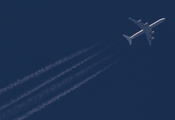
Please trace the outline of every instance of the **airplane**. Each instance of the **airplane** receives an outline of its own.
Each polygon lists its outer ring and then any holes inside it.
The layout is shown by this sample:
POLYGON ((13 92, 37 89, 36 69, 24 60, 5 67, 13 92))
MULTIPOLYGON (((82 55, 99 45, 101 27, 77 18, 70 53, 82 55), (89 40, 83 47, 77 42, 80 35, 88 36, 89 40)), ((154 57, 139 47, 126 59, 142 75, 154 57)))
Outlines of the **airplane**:
POLYGON ((133 19, 134 18, 128 18, 141 28, 141 30, 131 36, 128 36, 123 34, 123 35, 128 41, 131 46, 132 42, 132 38, 133 39, 143 34, 145 34, 147 38, 147 40, 149 44, 150 47, 152 43, 152 41, 154 38, 153 36, 152 38, 152 33, 153 35, 154 31, 152 31, 152 29, 161 23, 166 19, 164 18, 162 18, 149 25, 148 22, 144 23, 141 22, 141 19, 139 20, 138 21, 133 19))

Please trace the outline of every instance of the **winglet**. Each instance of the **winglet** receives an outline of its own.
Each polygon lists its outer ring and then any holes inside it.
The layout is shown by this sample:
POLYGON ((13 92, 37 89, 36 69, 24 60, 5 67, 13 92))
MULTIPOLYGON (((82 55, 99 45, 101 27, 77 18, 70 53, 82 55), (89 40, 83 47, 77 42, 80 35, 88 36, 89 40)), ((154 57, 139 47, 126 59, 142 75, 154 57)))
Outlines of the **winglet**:
POLYGON ((128 41, 130 45, 132 44, 132 40, 129 36, 125 35, 123 35, 128 41))

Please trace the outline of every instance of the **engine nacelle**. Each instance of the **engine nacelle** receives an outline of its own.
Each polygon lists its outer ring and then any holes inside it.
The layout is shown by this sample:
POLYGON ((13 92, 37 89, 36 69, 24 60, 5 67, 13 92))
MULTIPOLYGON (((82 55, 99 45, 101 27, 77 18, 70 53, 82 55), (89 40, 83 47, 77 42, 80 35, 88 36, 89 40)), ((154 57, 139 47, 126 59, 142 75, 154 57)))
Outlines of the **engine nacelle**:
POLYGON ((141 18, 140 20, 137 21, 140 22, 141 22, 141 18))
POLYGON ((148 22, 147 22, 143 25, 148 25, 148 22))
POLYGON ((153 34, 156 32, 154 31, 150 32, 153 34))
POLYGON ((154 40, 156 38, 153 37, 150 39, 154 40))

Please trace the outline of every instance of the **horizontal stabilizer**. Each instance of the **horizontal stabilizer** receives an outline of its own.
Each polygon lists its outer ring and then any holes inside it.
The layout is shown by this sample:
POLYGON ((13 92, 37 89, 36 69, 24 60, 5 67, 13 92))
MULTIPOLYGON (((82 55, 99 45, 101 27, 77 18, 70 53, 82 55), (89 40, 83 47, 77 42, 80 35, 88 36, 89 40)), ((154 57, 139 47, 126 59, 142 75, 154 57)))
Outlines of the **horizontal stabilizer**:
POLYGON ((131 36, 123 35, 128 41, 131 46, 132 42, 132 39, 129 37, 131 36))

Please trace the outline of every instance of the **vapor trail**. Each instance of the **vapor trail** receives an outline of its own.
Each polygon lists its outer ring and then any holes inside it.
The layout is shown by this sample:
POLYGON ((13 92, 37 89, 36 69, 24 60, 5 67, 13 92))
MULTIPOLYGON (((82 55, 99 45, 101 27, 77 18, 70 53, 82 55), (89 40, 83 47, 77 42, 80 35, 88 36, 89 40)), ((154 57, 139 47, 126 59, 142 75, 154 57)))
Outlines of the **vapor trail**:
POLYGON ((44 91, 38 93, 38 94, 33 96, 27 100, 23 102, 18 104, 19 105, 16 105, 10 109, 6 111, 5 112, 0 114, 0 119, 2 120, 6 120, 13 116, 17 114, 24 109, 28 108, 30 106, 34 103, 40 100, 41 100, 57 90, 58 90, 65 85, 66 85, 72 81, 75 77, 78 77, 84 74, 90 70, 91 69, 92 69, 100 64, 105 61, 109 59, 115 55, 116 54, 112 54, 107 57, 106 57, 90 66, 89 66, 73 75, 65 79, 61 82, 57 84, 55 84, 45 90, 42 90, 44 91))
POLYGON ((99 42, 98 44, 96 44, 81 50, 74 53, 59 60, 54 63, 49 65, 45 67, 40 69, 41 70, 37 70, 36 72, 29 74, 31 75, 26 76, 21 79, 18 79, 16 82, 12 83, 5 87, 0 89, 0 95, 5 92, 23 83, 28 81, 30 79, 38 76, 54 68, 55 67, 57 67, 59 65, 63 64, 63 63, 72 59, 78 56, 78 55, 82 55, 81 54, 86 52, 92 49, 100 44, 99 42))
POLYGON ((111 45, 101 50, 89 57, 85 59, 71 67, 62 72, 55 76, 50 79, 47 80, 41 84, 30 90, 29 90, 23 94, 14 99, 9 102, 5 104, 0 107, 0 110, 2 110, 11 105, 12 105, 20 100, 25 97, 29 95, 38 90, 46 85, 47 85, 63 75, 71 71, 84 63, 96 56, 101 53, 107 49, 111 47, 111 45))
POLYGON ((58 95, 52 98, 46 102, 40 105, 29 111, 23 115, 13 120, 22 120, 29 117, 30 115, 34 114, 34 113, 39 111, 45 108, 45 107, 58 100, 62 97, 73 91, 78 88, 82 85, 89 81, 90 80, 103 72, 109 68, 113 65, 116 64, 117 61, 116 61, 112 63, 100 70, 91 76, 87 78, 81 82, 75 85, 69 89, 58 95))

